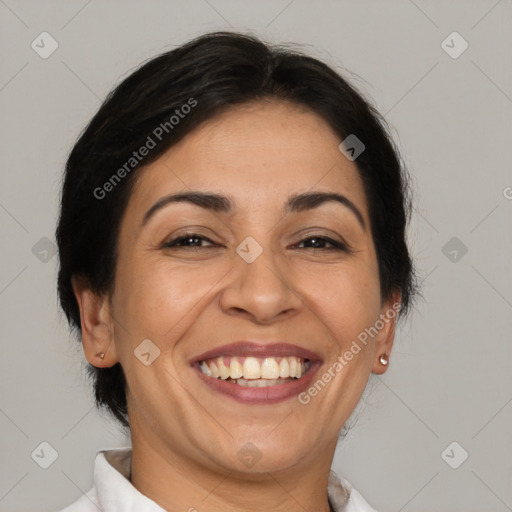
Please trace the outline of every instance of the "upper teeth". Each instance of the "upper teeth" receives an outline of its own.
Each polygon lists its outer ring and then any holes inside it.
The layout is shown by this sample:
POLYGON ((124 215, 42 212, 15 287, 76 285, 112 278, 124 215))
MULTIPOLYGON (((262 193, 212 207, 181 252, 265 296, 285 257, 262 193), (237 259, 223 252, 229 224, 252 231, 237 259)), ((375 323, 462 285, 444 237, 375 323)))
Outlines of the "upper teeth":
POLYGON ((291 356, 289 357, 280 357, 276 358, 272 357, 261 358, 249 357, 219 357, 200 362, 200 368, 203 373, 211 377, 225 379, 238 379, 242 378, 247 379, 268 379, 287 378, 291 377, 298 378, 302 377, 306 372, 309 367, 310 363, 298 357, 291 356))

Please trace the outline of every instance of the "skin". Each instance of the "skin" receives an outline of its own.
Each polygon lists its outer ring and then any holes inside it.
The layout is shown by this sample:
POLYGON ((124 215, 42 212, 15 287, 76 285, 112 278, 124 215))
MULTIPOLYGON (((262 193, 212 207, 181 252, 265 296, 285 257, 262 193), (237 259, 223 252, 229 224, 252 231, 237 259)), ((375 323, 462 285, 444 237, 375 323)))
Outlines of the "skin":
POLYGON ((99 367, 109 367, 120 361, 129 383, 127 397, 133 449, 131 481, 136 488, 167 510, 250 511, 328 511, 327 482, 339 432, 360 399, 371 372, 382 375, 387 368, 379 363, 379 355, 392 353, 395 323, 391 319, 308 405, 301 405, 295 397, 276 404, 245 405, 210 389, 196 375, 188 361, 209 349, 239 340, 287 341, 317 352, 323 360, 317 379, 325 372, 359 335, 399 300, 399 294, 381 302, 377 260, 363 186, 356 167, 338 150, 340 139, 317 114, 283 102, 267 101, 238 106, 202 125, 141 172, 121 224, 114 292, 96 297, 79 278, 73 282, 81 313, 83 347, 88 362, 99 367), (232 213, 215 213, 189 203, 173 203, 158 211, 141 229, 143 216, 156 201, 167 194, 193 190, 228 195, 236 206, 232 213), (289 195, 314 191, 343 193, 363 215, 365 230, 350 209, 331 200, 312 210, 283 215, 282 208, 289 195), (149 339, 160 349, 160 356, 149 366, 142 365, 133 352, 143 339, 149 339), (249 265, 234 250, 249 235, 263 248, 263 253, 249 265), (162 248, 163 244, 185 234, 186 229, 209 240, 179 248, 162 248), (262 453, 259 461, 249 468, 236 456, 250 442, 262 453), (347 243, 351 252, 311 244, 311 236, 327 236, 347 243))

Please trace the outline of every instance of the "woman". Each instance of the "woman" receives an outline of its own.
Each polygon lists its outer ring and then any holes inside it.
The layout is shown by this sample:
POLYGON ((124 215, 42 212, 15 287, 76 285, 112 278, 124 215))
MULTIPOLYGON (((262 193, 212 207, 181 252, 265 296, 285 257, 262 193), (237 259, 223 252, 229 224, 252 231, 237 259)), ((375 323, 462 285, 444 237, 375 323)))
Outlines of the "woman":
POLYGON ((232 33, 212 33, 152 59, 124 80, 109 96, 74 147, 67 162, 57 234, 60 259, 58 290, 63 309, 82 343, 94 382, 97 405, 106 407, 131 434, 132 448, 101 451, 96 457, 94 487, 64 511, 260 511, 373 511, 349 482, 329 471, 340 432, 361 397, 371 373, 382 374, 387 370, 397 318, 405 313, 413 295, 413 268, 405 240, 408 207, 406 182, 397 152, 377 112, 335 71, 309 56, 270 46, 253 37, 232 33))

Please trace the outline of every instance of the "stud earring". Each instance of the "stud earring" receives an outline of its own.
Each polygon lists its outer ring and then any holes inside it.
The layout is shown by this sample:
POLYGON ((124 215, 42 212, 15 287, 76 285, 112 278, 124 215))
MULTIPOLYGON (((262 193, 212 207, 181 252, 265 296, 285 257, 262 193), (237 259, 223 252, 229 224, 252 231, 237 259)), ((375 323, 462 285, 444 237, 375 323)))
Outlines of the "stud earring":
POLYGON ((384 366, 387 366, 389 362, 389 358, 387 354, 383 353, 379 358, 379 362, 384 366))
POLYGON ((105 355, 105 353, 101 353, 97 355, 102 359, 104 359, 105 355))

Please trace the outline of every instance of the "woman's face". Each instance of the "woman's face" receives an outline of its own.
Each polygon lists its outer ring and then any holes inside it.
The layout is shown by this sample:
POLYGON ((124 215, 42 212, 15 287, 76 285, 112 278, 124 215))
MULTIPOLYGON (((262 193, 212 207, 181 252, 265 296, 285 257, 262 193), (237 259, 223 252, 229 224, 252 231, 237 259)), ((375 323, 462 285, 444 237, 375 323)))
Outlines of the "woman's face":
POLYGON ((355 407, 372 371, 383 373, 377 356, 392 349, 392 321, 361 343, 361 333, 374 325, 393 303, 381 304, 378 268, 363 185, 356 168, 337 148, 341 141, 320 117, 284 102, 254 103, 235 108, 201 126, 141 172, 121 224, 114 293, 111 297, 112 339, 103 364, 109 366, 120 360, 128 381, 128 404, 133 440, 142 439, 160 453, 171 452, 208 468, 245 472, 266 472, 311 465, 318 456, 333 450, 340 430, 355 407), (194 193, 217 196, 213 199, 166 201, 171 195, 194 193), (346 199, 317 201, 299 197, 315 193, 336 194, 346 199), (296 380, 289 377, 295 366, 308 373, 296 380))

